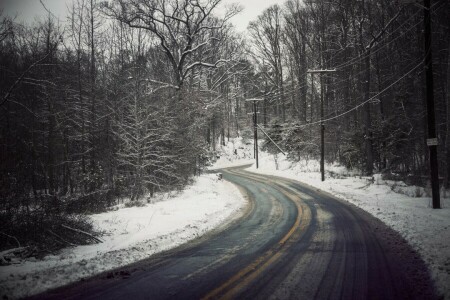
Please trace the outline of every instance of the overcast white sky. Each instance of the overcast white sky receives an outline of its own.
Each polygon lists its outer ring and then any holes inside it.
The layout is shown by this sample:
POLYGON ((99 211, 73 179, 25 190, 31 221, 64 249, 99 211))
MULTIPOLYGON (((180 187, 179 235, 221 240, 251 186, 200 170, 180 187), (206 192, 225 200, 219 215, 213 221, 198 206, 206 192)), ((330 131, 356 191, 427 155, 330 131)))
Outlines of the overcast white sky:
MULTIPOLYGON (((281 5, 285 0, 243 0, 239 1, 233 0, 222 0, 223 4, 234 3, 238 3, 245 8, 240 14, 236 16, 231 20, 238 30, 239 31, 244 31, 250 21, 252 21, 266 8, 273 4, 277 3, 281 5)), ((0 0, 0 6, 5 9, 7 15, 13 15, 18 14, 18 19, 27 21, 28 22, 32 22, 36 16, 41 16, 46 14, 46 13, 39 0, 0 0)), ((44 3, 49 10, 63 21, 66 19, 67 5, 70 5, 73 0, 43 0, 44 3)))

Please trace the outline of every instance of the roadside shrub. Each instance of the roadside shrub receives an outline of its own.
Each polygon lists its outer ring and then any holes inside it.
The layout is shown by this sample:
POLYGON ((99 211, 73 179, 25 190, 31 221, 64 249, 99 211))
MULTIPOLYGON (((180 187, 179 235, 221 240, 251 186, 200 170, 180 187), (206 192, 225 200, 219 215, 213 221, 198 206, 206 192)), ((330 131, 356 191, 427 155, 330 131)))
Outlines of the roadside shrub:
POLYGON ((129 208, 132 207, 142 207, 146 206, 146 203, 141 201, 130 201, 125 203, 125 207, 129 208))
POLYGON ((81 232, 88 233, 92 231, 92 225, 86 217, 78 215, 56 212, 58 211, 47 211, 42 208, 29 211, 23 210, 12 213, 4 211, 0 212, 0 216, 1 232, 4 234, 0 240, 0 250, 10 249, 16 247, 28 247, 35 250, 29 255, 42 256, 68 246, 81 245, 92 243, 93 238, 81 232))
POLYGON ((65 211, 68 213, 84 214, 95 213, 99 213, 107 211, 108 207, 112 206, 115 200, 116 196, 112 190, 97 190, 97 191, 84 195, 80 195, 66 199, 65 207, 65 211))

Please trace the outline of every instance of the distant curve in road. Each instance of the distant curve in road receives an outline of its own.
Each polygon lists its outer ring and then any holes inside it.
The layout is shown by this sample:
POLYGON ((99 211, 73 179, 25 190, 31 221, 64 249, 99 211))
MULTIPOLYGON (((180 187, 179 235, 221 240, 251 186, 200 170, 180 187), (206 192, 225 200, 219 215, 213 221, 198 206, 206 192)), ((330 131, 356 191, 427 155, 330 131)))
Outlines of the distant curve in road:
POLYGON ((254 174, 238 168, 223 169, 223 178, 238 186, 250 202, 249 210, 244 216, 224 230, 195 243, 172 250, 115 271, 118 276, 109 276, 110 272, 35 296, 31 299, 241 299, 435 299, 436 295, 426 267, 416 252, 395 232, 369 214, 332 196, 295 181, 272 176, 254 174))

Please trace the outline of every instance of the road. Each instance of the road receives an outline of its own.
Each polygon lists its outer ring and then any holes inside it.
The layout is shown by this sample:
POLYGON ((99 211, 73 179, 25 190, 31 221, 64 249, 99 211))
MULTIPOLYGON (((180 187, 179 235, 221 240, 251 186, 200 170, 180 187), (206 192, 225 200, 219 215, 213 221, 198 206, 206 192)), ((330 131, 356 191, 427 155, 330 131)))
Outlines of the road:
POLYGON ((187 245, 113 272, 100 275, 69 286, 44 293, 33 298, 38 299, 223 299, 434 299, 435 295, 426 267, 420 258, 399 235, 370 215, 355 207, 340 201, 329 195, 295 181, 272 176, 258 175, 247 172, 241 168, 223 169, 223 178, 238 186, 249 202, 248 209, 242 217, 222 230, 187 245))

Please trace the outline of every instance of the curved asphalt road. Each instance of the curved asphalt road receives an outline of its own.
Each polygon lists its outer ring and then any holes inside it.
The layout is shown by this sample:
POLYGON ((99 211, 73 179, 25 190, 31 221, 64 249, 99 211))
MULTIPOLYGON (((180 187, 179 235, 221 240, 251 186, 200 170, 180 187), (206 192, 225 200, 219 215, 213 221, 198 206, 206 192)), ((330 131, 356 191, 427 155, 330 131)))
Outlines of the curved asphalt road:
POLYGON ((248 211, 243 217, 222 231, 191 244, 162 254, 145 261, 65 287, 37 295, 34 299, 241 299, 432 299, 436 298, 428 272, 423 262, 401 237, 373 217, 359 209, 335 199, 331 196, 294 181, 276 177, 252 174, 239 168, 223 170, 224 178, 240 187, 250 202, 248 211))

